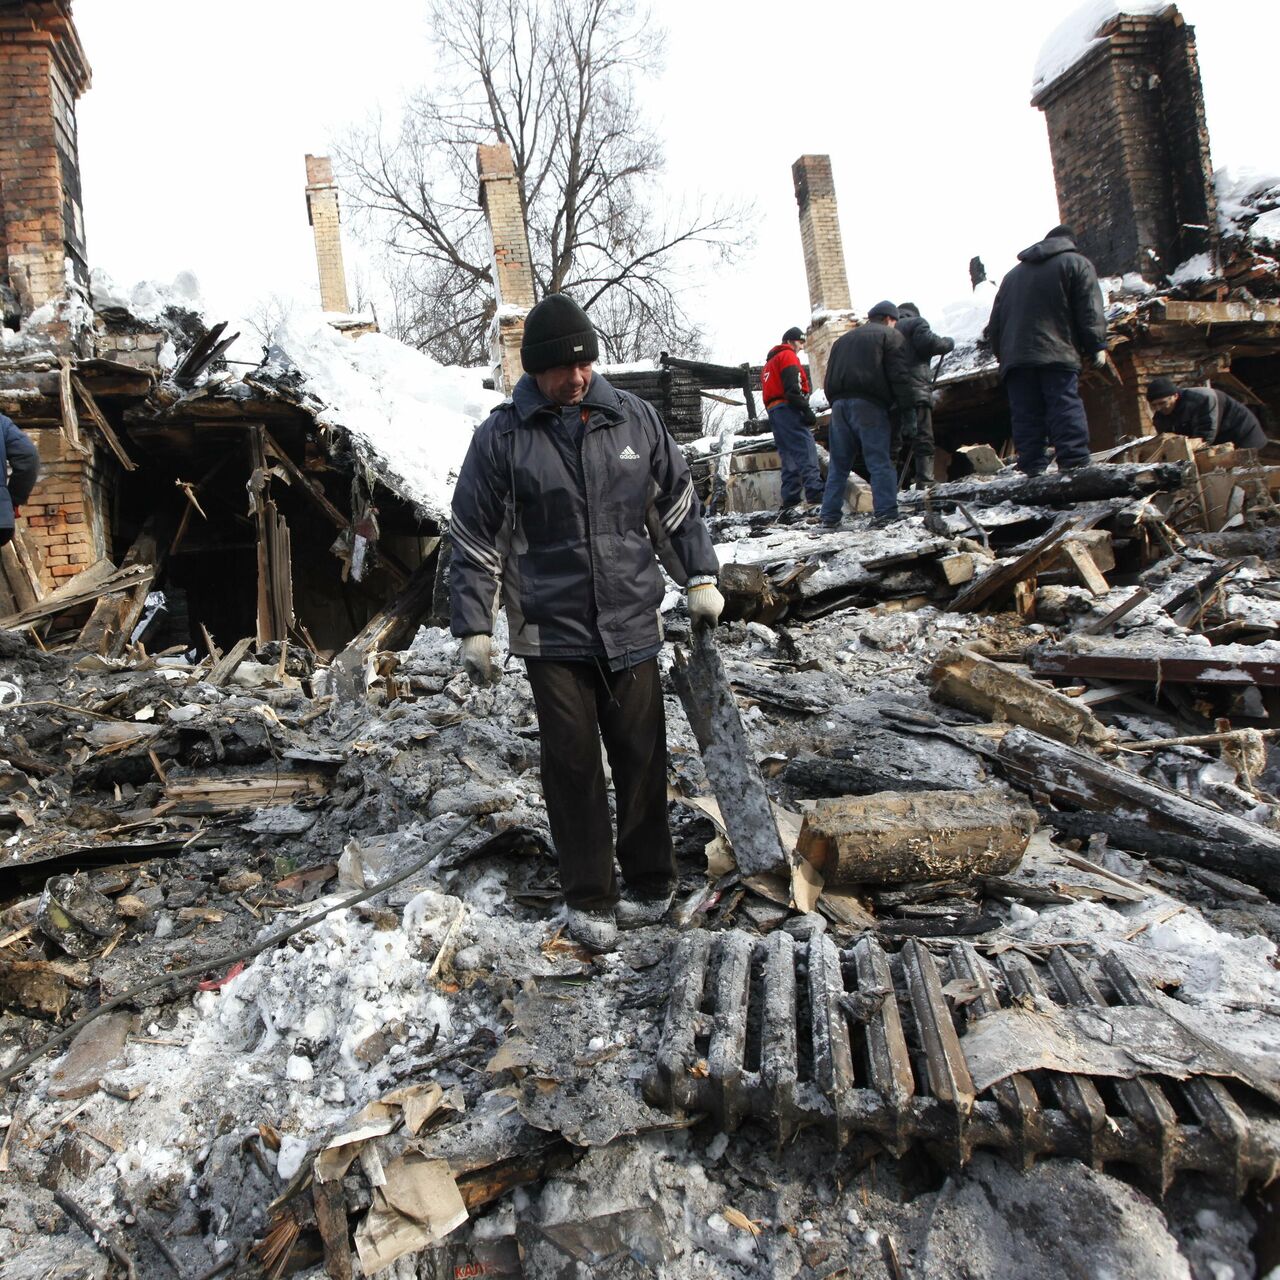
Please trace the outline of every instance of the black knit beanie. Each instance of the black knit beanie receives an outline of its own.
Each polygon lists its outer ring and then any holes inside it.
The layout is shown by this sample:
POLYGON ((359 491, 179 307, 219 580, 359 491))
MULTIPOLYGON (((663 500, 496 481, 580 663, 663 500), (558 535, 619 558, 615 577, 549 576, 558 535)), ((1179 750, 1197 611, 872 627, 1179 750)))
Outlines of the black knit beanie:
POLYGON ((1151 381, 1145 393, 1148 400, 1156 400, 1178 395, 1179 391, 1173 379, 1167 376, 1159 376, 1151 381))
POLYGON ((598 359, 599 351, 597 336, 587 313, 566 294, 549 294, 531 310, 526 318, 521 348, 521 360, 525 371, 533 375, 560 366, 593 362, 598 359))
POLYGON ((799 327, 793 326, 784 333, 781 340, 783 343, 794 342, 802 342, 806 340, 804 332, 799 327))
POLYGON ((867 314, 869 319, 883 318, 896 320, 900 318, 897 306, 888 300, 882 300, 871 307, 867 314))

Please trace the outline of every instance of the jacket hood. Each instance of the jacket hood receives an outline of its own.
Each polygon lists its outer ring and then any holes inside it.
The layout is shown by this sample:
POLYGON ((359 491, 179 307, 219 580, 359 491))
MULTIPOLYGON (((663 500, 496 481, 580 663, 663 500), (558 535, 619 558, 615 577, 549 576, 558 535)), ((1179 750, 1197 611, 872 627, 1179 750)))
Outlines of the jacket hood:
POLYGON ((792 350, 786 343, 781 343, 772 347, 769 351, 766 359, 771 360, 777 355, 784 350, 792 350))
MULTIPOLYGON (((533 375, 525 373, 518 381, 511 395, 511 400, 521 420, 527 421, 544 408, 559 413, 559 407, 553 404, 542 394, 533 375)), ((618 391, 598 371, 594 371, 591 382, 581 404, 590 409, 598 409, 615 416, 622 414, 618 391)))
POLYGON ((1023 250, 1017 255, 1019 260, 1025 262, 1039 262, 1065 252, 1078 252, 1076 244, 1072 238, 1065 236, 1055 236, 1041 241, 1023 250))
POLYGON ((899 319, 912 318, 918 318, 920 314, 919 310, 914 304, 908 303, 904 303, 898 305, 899 319))

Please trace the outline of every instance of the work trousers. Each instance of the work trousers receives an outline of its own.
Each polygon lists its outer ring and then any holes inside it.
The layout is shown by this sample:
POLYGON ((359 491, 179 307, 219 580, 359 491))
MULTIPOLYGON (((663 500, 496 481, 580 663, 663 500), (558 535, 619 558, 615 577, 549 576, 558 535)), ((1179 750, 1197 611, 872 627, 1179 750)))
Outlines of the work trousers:
POLYGON ((916 404, 914 412, 915 416, 914 430, 908 443, 912 447, 917 462, 924 460, 933 461, 935 454, 935 445, 932 420, 932 407, 926 404, 916 404))
POLYGON ((619 895, 614 863, 614 843, 601 750, 601 738, 612 771, 617 813, 617 857, 631 897, 664 897, 675 884, 674 856, 667 816, 667 767, 665 717, 657 658, 614 673, 595 661, 526 660, 540 730, 542 787, 565 900, 571 908, 594 910, 611 908, 619 895))
POLYGON ((803 498, 811 502, 819 502, 823 494, 823 484, 813 435, 794 408, 785 403, 778 403, 767 410, 781 463, 781 507, 796 506, 803 498))
POLYGON ((11 542, 15 534, 15 527, 4 527, 0 529, 0 547, 6 545, 11 542))
POLYGON ((864 467, 872 489, 874 513, 877 517, 897 515, 897 475, 892 453, 892 429, 889 414, 882 406, 862 398, 842 398, 833 403, 829 435, 829 458, 828 473, 820 516, 824 523, 835 524, 840 520, 850 471, 864 467))
POLYGON ((1013 443, 1017 454, 1018 469, 1029 476, 1042 473, 1048 465, 1047 446, 1052 443, 1059 470, 1075 469, 1090 462, 1089 432, 1085 410, 1078 391, 1078 371, 1060 366, 1013 367, 1004 374, 1004 381, 1010 405, 1013 443))

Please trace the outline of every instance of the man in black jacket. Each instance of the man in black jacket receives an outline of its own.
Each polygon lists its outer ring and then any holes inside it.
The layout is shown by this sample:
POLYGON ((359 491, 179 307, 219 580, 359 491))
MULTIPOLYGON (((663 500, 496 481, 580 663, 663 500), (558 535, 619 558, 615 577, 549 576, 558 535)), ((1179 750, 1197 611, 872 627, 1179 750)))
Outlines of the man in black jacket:
POLYGON ((1222 391, 1208 387, 1192 387, 1180 390, 1170 377, 1158 377, 1151 382, 1146 393, 1153 413, 1153 421, 1158 432, 1169 432, 1202 438, 1206 443, 1225 443, 1243 449, 1261 449, 1267 442, 1267 437, 1257 418, 1249 408, 1222 391))
POLYGON ((910 439, 914 432, 914 404, 906 342, 896 330, 899 309, 886 300, 870 308, 868 322, 841 336, 832 347, 823 386, 832 410, 829 438, 829 462, 820 520, 827 529, 840 525, 847 482, 859 454, 864 460, 872 489, 875 523, 882 526, 898 518, 896 469, 893 457, 893 430, 889 412, 897 407, 903 434, 910 439))
POLYGON ((599 344, 588 315, 564 294, 550 294, 526 318, 521 354, 525 373, 508 399, 475 432, 455 488, 449 532, 453 543, 451 629, 462 641, 464 666, 475 684, 492 681, 491 634, 500 591, 507 610, 511 652, 525 658, 540 727, 542 786, 567 905, 569 936, 598 951, 612 948, 617 929, 661 920, 671 902, 676 874, 667 815, 666 742, 663 699, 656 658, 663 640, 659 610, 665 589, 646 522, 652 512, 657 537, 667 540, 687 584, 689 613, 695 626, 714 625, 724 604, 717 587, 718 562, 684 458, 653 408, 593 372, 599 344), (629 900, 618 903, 613 837, 600 750, 601 736, 613 775, 617 813, 617 853, 629 900))
POLYGON ((1013 440, 1020 470, 1029 475, 1041 474, 1048 466, 1047 445, 1052 442, 1059 470, 1075 469, 1090 462, 1088 423, 1078 389, 1082 352, 1099 368, 1106 363, 1106 321, 1098 279, 1092 263, 1077 251, 1072 231, 1066 226, 1053 227, 1044 240, 1020 252, 1018 264, 1002 279, 985 332, 997 358, 1010 402, 1013 440))
POLYGON ((31 494, 39 474, 38 454, 34 444, 7 416, 0 414, 0 547, 13 540, 20 508, 31 494))
POLYGON ((913 303, 905 302, 898 305, 899 317, 897 330, 906 341, 915 411, 915 435, 904 443, 914 451, 915 482, 918 488, 927 488, 935 482, 935 446, 932 424, 934 373, 931 363, 933 357, 946 355, 955 349, 955 339, 936 334, 913 303))

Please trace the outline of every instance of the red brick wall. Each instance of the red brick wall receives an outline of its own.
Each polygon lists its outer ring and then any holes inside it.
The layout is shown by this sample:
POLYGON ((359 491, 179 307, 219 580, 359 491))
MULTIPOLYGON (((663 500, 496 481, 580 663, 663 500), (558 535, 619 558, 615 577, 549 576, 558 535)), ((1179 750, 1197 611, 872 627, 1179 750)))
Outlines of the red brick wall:
POLYGON ((103 500, 97 459, 90 443, 90 455, 86 457, 73 450, 57 429, 43 428, 28 431, 37 446, 41 461, 41 476, 33 493, 23 508, 19 525, 24 527, 41 560, 40 575, 47 590, 55 588, 105 554, 101 529, 95 529, 88 517, 91 501, 100 504, 103 500))
POLYGON ((68 0, 30 0, 26 4, 0 9, 0 272, 16 294, 24 313, 64 294, 65 264, 69 251, 75 266, 83 269, 83 248, 73 114, 68 106, 88 84, 89 73, 71 20, 68 0))

